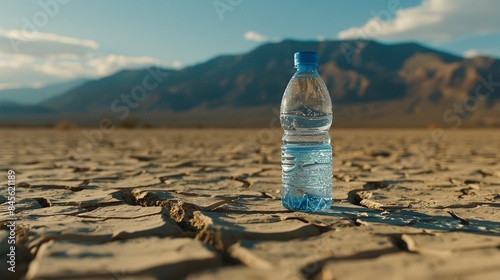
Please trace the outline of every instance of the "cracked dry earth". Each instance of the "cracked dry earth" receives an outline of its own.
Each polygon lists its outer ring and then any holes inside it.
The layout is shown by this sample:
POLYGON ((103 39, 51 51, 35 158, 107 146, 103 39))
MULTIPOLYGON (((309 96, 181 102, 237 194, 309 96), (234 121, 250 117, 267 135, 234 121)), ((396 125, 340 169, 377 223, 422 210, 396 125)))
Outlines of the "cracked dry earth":
POLYGON ((7 271, 7 188, 3 182, 0 192, 2 214, 0 279, 306 279, 500 279, 500 130, 473 130, 445 131, 446 140, 433 145, 431 130, 332 130, 334 149, 334 203, 329 211, 312 214, 290 212, 281 207, 279 192, 281 180, 280 161, 280 131, 259 130, 201 129, 116 130, 89 147, 81 130, 19 130, 2 130, 0 166, 3 173, 12 168, 16 173, 16 274, 7 271), (67 159, 68 150, 76 147, 81 140, 86 153, 67 159), (259 134, 265 143, 257 146, 259 134))

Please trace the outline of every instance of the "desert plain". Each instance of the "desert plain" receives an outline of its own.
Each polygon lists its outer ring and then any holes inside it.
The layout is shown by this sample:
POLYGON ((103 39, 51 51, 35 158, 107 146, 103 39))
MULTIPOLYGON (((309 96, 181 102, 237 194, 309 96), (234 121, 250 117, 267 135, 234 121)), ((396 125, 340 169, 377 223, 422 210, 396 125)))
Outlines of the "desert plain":
POLYGON ((0 169, 4 174, 0 190, 1 215, 0 248, 0 279, 316 279, 500 279, 500 131, 491 129, 332 129, 334 201, 330 210, 318 213, 291 212, 281 206, 280 196, 281 180, 280 151, 281 129, 168 129, 99 130, 91 129, 1 129, 0 169), (7 174, 9 170, 15 171, 15 273, 8 270, 7 255, 10 249, 7 174))

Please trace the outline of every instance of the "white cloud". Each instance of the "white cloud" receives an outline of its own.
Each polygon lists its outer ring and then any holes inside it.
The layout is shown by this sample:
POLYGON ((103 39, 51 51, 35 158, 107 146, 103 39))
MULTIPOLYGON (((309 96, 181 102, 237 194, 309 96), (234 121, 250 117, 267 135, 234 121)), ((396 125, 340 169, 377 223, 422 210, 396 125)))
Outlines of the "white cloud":
POLYGON ((181 61, 177 60, 175 60, 174 62, 173 60, 172 67, 177 69, 182 68, 183 64, 181 61))
POLYGON ((500 57, 500 51, 497 49, 470 49, 465 51, 464 50, 463 55, 464 57, 469 58, 480 56, 500 57))
MULTIPOLYGON (((125 68, 139 68, 153 65, 160 66, 168 66, 160 59, 148 56, 128 56, 116 54, 102 55, 98 51, 99 46, 97 42, 47 33, 33 32, 26 34, 19 30, 7 30, 0 29, 0 88, 25 87, 30 87, 35 84, 48 84, 79 77, 99 77, 106 76, 125 68)), ((183 66, 179 61, 175 61, 169 65, 176 67, 183 66)))
POLYGON ((164 65, 164 63, 159 59, 147 56, 139 57, 131 57, 120 55, 113 54, 104 57, 100 57, 89 60, 88 64, 95 69, 97 75, 101 76, 108 75, 121 69, 129 67, 140 67, 152 65, 164 65))
POLYGON ((72 78, 80 76, 87 76, 85 77, 93 76, 97 76, 99 73, 92 73, 92 69, 86 66, 84 62, 78 60, 52 59, 54 60, 39 63, 33 65, 32 70, 45 74, 61 78, 72 78))
POLYGON ((251 41, 262 42, 267 41, 268 38, 265 36, 254 31, 249 31, 245 33, 244 36, 245 39, 251 41))
POLYGON ((84 57, 63 56, 59 57, 54 56, 48 59, 44 59, 17 55, 11 55, 11 56, 0 54, 0 84, 6 84, 19 86, 19 85, 31 87, 35 83, 49 84, 80 77, 92 77, 96 78, 110 75, 122 69, 126 69, 147 67, 153 65, 166 67, 168 65, 158 58, 146 56, 140 57, 135 57, 112 54, 105 56, 94 56, 91 60, 84 57), (23 56, 23 60, 18 58, 23 56))
POLYGON ((470 50, 466 50, 463 54, 464 57, 469 58, 475 57, 480 55, 479 51, 475 49, 468 49, 470 50))
POLYGON ((321 42, 325 41, 326 37, 323 35, 319 35, 317 38, 318 41, 321 42))
POLYGON ((83 55, 95 51, 99 46, 95 41, 89 40, 84 40, 71 37, 61 36, 56 34, 37 32, 32 32, 28 33, 25 31, 15 29, 11 30, 4 30, 0 29, 0 53, 9 54, 21 54, 39 57, 45 57, 53 55, 66 54, 83 55))
POLYGON ((0 53, 0 70, 3 68, 19 68, 23 66, 28 65, 34 62, 36 59, 33 57, 25 55, 18 55, 12 56, 14 55, 8 55, 0 53))
POLYGON ((500 1, 492 0, 475 1, 473 2, 465 0, 424 0, 420 6, 397 10, 395 14, 391 13, 389 8, 382 11, 374 11, 371 13, 374 17, 370 19, 362 26, 349 28, 338 33, 338 39, 364 38, 368 38, 392 40, 427 40, 439 42, 447 41, 453 38, 464 36, 477 35, 494 34, 499 32, 500 18, 497 13, 500 9, 500 1))
MULTIPOLYGON (((36 83, 48 84, 55 83, 66 80, 68 78, 51 75, 34 70, 33 64, 28 64, 15 68, 0 68, 0 84, 9 84, 16 85, 16 88, 21 87, 32 87, 36 83)), ((43 62, 35 62, 39 64, 43 62)))

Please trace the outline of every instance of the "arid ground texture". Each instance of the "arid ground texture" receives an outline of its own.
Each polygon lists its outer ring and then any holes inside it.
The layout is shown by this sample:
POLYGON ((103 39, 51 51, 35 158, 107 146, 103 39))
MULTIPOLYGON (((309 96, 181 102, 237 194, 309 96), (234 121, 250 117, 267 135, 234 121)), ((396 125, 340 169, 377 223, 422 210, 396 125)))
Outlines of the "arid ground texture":
POLYGON ((500 130, 449 130, 331 129, 334 152, 333 179, 334 202, 330 210, 319 213, 290 212, 281 206, 280 130, 259 129, 157 129, 100 131, 91 129, 54 130, 48 129, 3 129, 1 133, 0 168, 3 173, 0 194, 2 230, 0 234, 0 279, 321 279, 500 279, 500 130), (7 174, 10 169, 15 173, 15 273, 9 271, 6 259, 9 252, 10 220, 7 174))

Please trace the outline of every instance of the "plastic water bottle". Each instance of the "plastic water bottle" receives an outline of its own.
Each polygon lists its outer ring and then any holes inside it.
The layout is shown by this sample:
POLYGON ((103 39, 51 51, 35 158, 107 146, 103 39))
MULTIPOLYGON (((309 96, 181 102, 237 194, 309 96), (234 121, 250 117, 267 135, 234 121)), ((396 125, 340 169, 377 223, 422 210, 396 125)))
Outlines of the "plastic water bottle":
POLYGON ((282 99, 280 114, 281 125, 284 130, 284 135, 282 139, 282 188, 281 193, 283 206, 289 210, 309 212, 325 210, 330 208, 332 201, 332 148, 330 142, 329 129, 332 123, 332 109, 331 98, 324 82, 317 71, 318 63, 318 57, 316 52, 297 52, 294 56, 294 65, 297 70, 289 82, 282 99))

